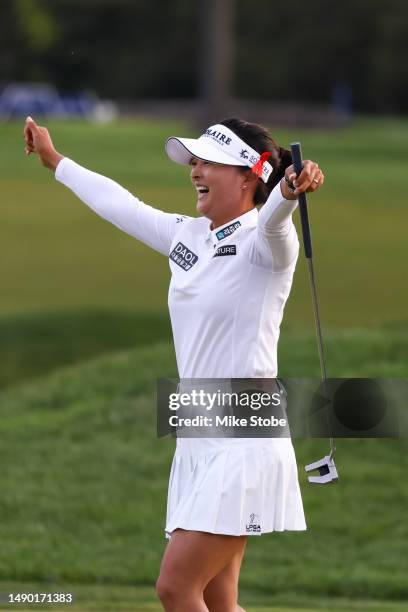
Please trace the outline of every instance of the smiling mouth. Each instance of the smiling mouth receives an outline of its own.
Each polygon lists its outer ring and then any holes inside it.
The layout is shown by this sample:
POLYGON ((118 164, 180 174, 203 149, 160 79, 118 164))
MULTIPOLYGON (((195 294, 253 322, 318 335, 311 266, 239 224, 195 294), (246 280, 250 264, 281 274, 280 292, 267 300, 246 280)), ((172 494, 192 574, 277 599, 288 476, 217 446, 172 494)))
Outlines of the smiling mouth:
POLYGON ((197 187, 197 192, 199 196, 207 194, 209 192, 209 188, 207 187, 197 187))

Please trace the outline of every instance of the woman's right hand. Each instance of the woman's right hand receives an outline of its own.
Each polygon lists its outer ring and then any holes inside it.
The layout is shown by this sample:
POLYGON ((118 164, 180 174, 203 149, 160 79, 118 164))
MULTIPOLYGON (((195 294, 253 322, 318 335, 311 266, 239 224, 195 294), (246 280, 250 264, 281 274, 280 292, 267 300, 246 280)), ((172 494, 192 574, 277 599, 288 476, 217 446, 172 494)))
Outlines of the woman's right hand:
POLYGON ((59 163, 64 157, 57 152, 53 144, 47 128, 39 126, 36 123, 31 117, 27 117, 24 129, 25 151, 26 155, 33 153, 37 154, 42 164, 46 167, 54 171, 59 163))

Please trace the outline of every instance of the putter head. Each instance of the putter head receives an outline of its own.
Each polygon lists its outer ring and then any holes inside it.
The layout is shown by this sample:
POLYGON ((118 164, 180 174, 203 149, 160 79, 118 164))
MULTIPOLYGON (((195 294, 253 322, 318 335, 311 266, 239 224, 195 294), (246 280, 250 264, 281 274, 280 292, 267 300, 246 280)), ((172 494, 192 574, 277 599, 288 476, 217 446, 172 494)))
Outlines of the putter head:
POLYGON ((313 484, 322 484, 333 483, 338 481, 338 474, 333 460, 329 454, 322 459, 306 466, 304 471, 309 472, 314 470, 318 470, 320 475, 318 476, 308 476, 308 481, 313 484))

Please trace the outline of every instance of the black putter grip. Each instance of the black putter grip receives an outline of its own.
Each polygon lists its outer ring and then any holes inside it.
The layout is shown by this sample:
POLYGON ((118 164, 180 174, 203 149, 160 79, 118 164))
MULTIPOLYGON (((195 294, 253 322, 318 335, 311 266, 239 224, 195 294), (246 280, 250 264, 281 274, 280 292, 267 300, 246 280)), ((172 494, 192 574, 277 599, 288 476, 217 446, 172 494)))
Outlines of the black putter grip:
MULTIPOLYGON (((310 228, 308 216, 306 192, 298 195, 303 240, 304 250, 306 258, 311 259, 312 257, 312 246, 310 228)), ((291 148, 292 158, 295 170, 297 176, 299 176, 302 170, 303 165, 302 160, 301 146, 299 142, 291 143, 291 148)))

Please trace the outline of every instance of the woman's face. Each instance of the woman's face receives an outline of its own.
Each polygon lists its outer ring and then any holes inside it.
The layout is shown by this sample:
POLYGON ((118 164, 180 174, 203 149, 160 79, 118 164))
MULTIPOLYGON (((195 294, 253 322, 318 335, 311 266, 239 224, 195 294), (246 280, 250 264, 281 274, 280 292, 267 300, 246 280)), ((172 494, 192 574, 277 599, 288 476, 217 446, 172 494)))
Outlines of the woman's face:
POLYGON ((253 194, 250 189, 250 185, 254 182, 248 179, 248 175, 240 170, 238 166, 219 164, 204 161, 193 157, 190 163, 191 167, 191 180, 197 191, 197 211, 204 216, 214 221, 221 219, 221 224, 224 218, 231 219, 241 215, 243 206, 253 194))

